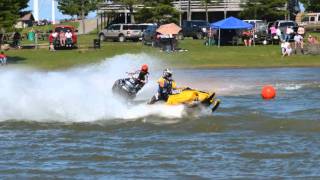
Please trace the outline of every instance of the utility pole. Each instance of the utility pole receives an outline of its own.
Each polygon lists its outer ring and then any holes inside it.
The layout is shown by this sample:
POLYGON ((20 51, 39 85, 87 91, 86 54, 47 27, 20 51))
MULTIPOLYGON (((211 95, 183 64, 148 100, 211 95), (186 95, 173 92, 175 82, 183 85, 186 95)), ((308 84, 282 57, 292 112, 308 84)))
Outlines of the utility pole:
POLYGON ((224 0, 224 19, 228 18, 227 17, 227 5, 228 1, 226 0, 224 0))
POLYGON ((81 14, 83 29, 82 28, 83 32, 81 33, 85 34, 85 6, 84 2, 85 4, 84 0, 81 0, 81 14))
POLYGON ((125 24, 129 23, 128 22, 127 15, 127 8, 128 7, 124 6, 124 12, 125 20, 125 24))
POLYGON ((192 16, 191 11, 191 0, 188 0, 188 9, 187 16, 187 20, 190 21, 192 16))
POLYGON ((289 6, 287 1, 285 4, 286 13, 285 11, 285 20, 289 20, 288 14, 289 16, 288 9, 289 9, 288 6, 289 6))
POLYGON ((39 0, 34 0, 33 3, 33 15, 35 19, 35 21, 39 21, 39 0))
POLYGON ((56 0, 52 0, 52 6, 51 10, 52 16, 52 24, 55 24, 55 5, 54 1, 56 0))
POLYGON ((181 10, 182 12, 181 7, 181 0, 179 0, 179 24, 181 27, 182 23, 182 13, 181 10))

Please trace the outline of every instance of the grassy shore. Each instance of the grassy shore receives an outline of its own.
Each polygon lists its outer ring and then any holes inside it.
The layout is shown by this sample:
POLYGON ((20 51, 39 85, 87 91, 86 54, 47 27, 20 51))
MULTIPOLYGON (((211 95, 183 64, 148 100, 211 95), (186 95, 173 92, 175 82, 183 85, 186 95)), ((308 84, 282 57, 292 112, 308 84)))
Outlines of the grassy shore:
POLYGON ((208 47, 203 45, 203 41, 187 39, 180 42, 179 46, 189 51, 170 53, 162 52, 158 49, 149 46, 145 46, 140 42, 127 42, 123 43, 115 42, 102 42, 102 48, 96 50, 91 48, 93 39, 97 37, 94 35, 79 36, 79 44, 80 48, 76 50, 62 50, 54 52, 49 52, 47 48, 35 50, 11 50, 5 53, 9 55, 11 63, 17 66, 24 65, 45 70, 60 69, 68 68, 85 64, 94 63, 98 62, 108 57, 126 53, 131 53, 135 54, 140 53, 145 53, 162 59, 169 64, 178 68, 209 68, 232 67, 242 67, 246 68, 257 67, 311 67, 315 66, 320 67, 320 56, 302 55, 297 55, 281 58, 280 47, 277 45, 268 45, 266 46, 258 45, 254 47, 232 46, 217 47, 213 46, 208 47))

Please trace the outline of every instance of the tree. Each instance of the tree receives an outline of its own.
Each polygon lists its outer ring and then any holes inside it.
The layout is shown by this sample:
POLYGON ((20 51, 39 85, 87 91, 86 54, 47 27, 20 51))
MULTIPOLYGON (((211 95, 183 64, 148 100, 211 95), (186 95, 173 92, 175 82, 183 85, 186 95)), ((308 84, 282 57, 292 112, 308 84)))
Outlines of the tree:
POLYGON ((85 33, 85 25, 84 20, 88 13, 97 9, 98 2, 99 3, 103 1, 104 0, 56 0, 58 3, 58 9, 64 14, 72 16, 79 16, 82 21, 83 29, 83 33, 85 33))
POLYGON ((173 23, 178 23, 178 18, 179 14, 176 10, 175 8, 174 8, 170 5, 163 4, 155 7, 154 12, 154 17, 157 23, 163 24, 166 23, 175 22, 173 23))
POLYGON ((155 18, 154 17, 150 17, 150 14, 154 14, 155 13, 151 13, 150 10, 156 10, 155 6, 156 7, 161 6, 157 9, 163 9, 163 6, 161 5, 167 5, 166 7, 171 6, 169 7, 173 6, 171 4, 173 0, 113 0, 116 2, 123 5, 129 10, 130 14, 130 21, 131 23, 135 23, 134 6, 139 4, 143 4, 146 7, 152 7, 150 8, 145 8, 139 9, 136 15, 139 22, 155 22, 155 18))
POLYGON ((303 3, 305 10, 309 12, 320 12, 320 5, 319 0, 300 0, 301 3, 303 3))
POLYGON ((0 3, 0 30, 4 31, 10 29, 15 25, 17 21, 20 17, 20 13, 21 11, 22 10, 29 6, 27 5, 29 0, 1 0, 0 3))
POLYGON ((142 2, 141 0, 115 0, 119 3, 125 6, 126 8, 127 9, 128 9, 130 13, 131 23, 135 23, 133 11, 134 11, 134 5, 138 4, 142 2))
POLYGON ((241 13, 240 11, 240 16, 244 19, 260 19, 270 21, 277 20, 286 15, 285 5, 286 5, 287 0, 247 0, 245 4, 241 6, 245 9, 241 13))
POLYGON ((213 2, 210 0, 201 0, 201 2, 204 6, 205 8, 206 20, 208 23, 208 5, 209 5, 213 2))
POLYGON ((208 5, 210 5, 214 4, 214 5, 218 4, 223 0, 217 0, 213 2, 212 0, 201 0, 202 5, 205 7, 206 21, 209 22, 208 13, 208 5))
POLYGON ((151 23, 155 22, 154 15, 154 8, 145 8, 145 7, 137 11, 136 16, 135 15, 137 22, 151 23))
POLYGON ((287 7, 289 18, 289 19, 294 20, 295 20, 295 18, 298 12, 299 14, 300 10, 300 9, 298 0, 288 0, 287 5, 288 5, 287 7))
POLYGON ((171 5, 163 4, 158 4, 158 5, 154 7, 144 8, 140 9, 136 14, 137 21, 140 22, 155 22, 161 24, 166 23, 173 22, 177 23, 179 14, 171 5))

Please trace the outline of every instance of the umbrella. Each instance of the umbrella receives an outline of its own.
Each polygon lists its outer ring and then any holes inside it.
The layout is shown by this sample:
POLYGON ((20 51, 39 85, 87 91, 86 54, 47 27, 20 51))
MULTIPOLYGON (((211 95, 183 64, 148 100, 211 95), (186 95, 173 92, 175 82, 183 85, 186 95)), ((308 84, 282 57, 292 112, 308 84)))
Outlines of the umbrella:
POLYGON ((171 23, 169 24, 165 24, 160 26, 156 31, 159 33, 164 34, 162 35, 167 35, 178 34, 181 30, 181 28, 177 25, 175 23, 171 23))

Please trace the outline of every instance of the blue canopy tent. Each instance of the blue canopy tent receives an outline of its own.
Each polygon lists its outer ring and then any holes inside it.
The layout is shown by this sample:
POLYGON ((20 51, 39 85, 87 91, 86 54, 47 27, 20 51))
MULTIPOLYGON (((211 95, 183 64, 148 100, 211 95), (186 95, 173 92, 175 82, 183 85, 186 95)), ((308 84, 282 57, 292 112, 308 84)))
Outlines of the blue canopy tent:
POLYGON ((218 29, 219 34, 218 41, 218 47, 220 47, 220 30, 223 29, 252 29, 253 27, 253 25, 245 22, 241 20, 231 16, 223 20, 213 23, 210 24, 210 28, 214 29, 218 29))

